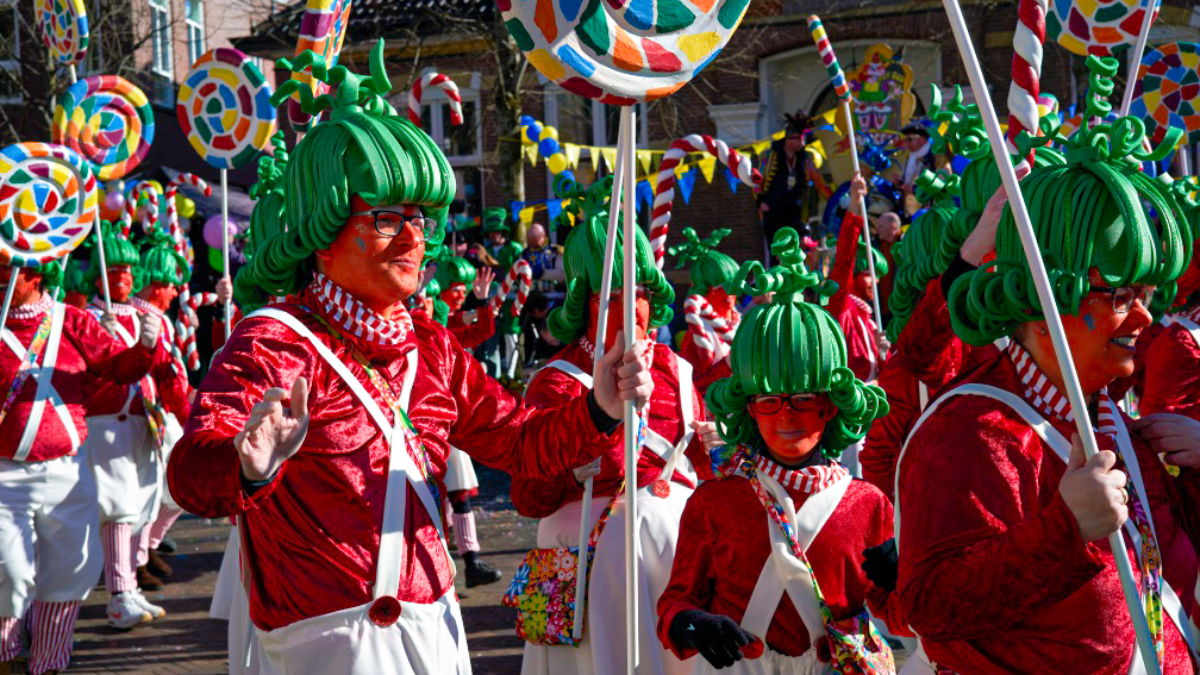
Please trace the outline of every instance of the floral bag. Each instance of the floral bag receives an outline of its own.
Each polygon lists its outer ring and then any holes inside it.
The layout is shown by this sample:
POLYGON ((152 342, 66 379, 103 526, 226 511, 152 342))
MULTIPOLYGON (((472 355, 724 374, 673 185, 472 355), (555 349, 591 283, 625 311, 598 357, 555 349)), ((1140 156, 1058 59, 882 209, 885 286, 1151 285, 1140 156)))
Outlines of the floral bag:
MULTIPOLYGON (((501 601, 503 605, 518 609, 516 628, 517 635, 531 644, 577 646, 578 642, 573 636, 576 602, 577 575, 579 551, 578 547, 532 549, 528 552, 501 601)), ((592 568, 596 544, 616 502, 623 491, 623 486, 603 512, 590 533, 587 554, 588 570, 592 568)))

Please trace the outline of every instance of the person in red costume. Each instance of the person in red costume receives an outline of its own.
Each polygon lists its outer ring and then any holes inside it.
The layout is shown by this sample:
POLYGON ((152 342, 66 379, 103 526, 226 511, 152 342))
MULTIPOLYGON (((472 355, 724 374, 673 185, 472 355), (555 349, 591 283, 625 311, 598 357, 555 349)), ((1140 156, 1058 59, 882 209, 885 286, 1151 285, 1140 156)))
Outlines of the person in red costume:
POLYGON ((1058 359, 1033 293, 1004 293, 1004 289, 1034 287, 1010 211, 1004 212, 995 237, 996 262, 959 276, 950 287, 948 306, 955 333, 967 344, 985 345, 1003 335, 1013 338, 1006 349, 953 383, 923 414, 905 445, 897 469, 898 591, 909 625, 922 639, 923 653, 911 661, 914 673, 943 668, 963 673, 1081 672, 1114 675, 1138 671, 1130 665, 1141 660, 1107 536, 1121 531, 1129 551, 1142 607, 1147 608, 1154 642, 1164 674, 1192 673, 1195 669, 1181 631, 1194 607, 1200 513, 1187 510, 1151 447, 1130 431, 1127 419, 1106 393, 1106 384, 1133 371, 1133 345, 1151 319, 1145 307, 1156 288, 1182 273, 1188 253, 1180 208, 1161 185, 1140 173, 1136 163, 1094 149, 1140 148, 1137 137, 1109 142, 1106 126, 1080 130, 1068 140, 1066 165, 1037 167, 1021 183, 1038 241, 1057 290, 1056 298, 1100 453, 1085 461, 1065 395, 1058 359), (1152 224, 1143 202, 1158 212, 1152 224))
MULTIPOLYGON (((552 675, 569 672, 584 675, 603 675, 624 669, 625 644, 625 489, 637 489, 640 545, 638 620, 640 673, 654 675, 683 673, 691 669, 654 641, 655 604, 669 577, 680 515, 699 478, 708 478, 705 442, 719 442, 694 387, 690 364, 659 342, 646 355, 656 392, 644 414, 643 445, 638 456, 636 486, 626 483, 624 443, 616 439, 576 439, 566 450, 592 443, 592 451, 601 454, 598 462, 539 478, 515 478, 510 492, 515 509, 524 516, 539 518, 538 546, 543 549, 579 546, 585 481, 594 481, 588 531, 595 529, 603 511, 612 503, 611 514, 599 532, 587 580, 586 621, 581 643, 576 646, 525 644, 522 675, 552 675)), ((550 314, 548 328, 565 346, 548 365, 533 376, 525 393, 527 403, 539 409, 553 409, 587 392, 592 385, 608 217, 606 202, 612 186, 610 177, 590 186, 578 225, 568 234, 564 246, 564 268, 569 282, 565 304, 550 314)), ((648 240, 638 227, 636 245, 635 332, 640 341, 648 329, 669 323, 674 292, 655 263, 648 240)), ((618 336, 624 329, 620 264, 613 263, 613 292, 608 303, 604 347, 606 357, 620 344, 618 336)))
POLYGON ((692 286, 691 293, 685 302, 685 314, 687 329, 680 347, 680 354, 692 365, 695 385, 702 398, 712 383, 731 374, 728 359, 729 349, 742 315, 737 308, 737 296, 728 292, 725 287, 737 271, 737 262, 715 248, 732 231, 727 229, 718 229, 702 242, 692 228, 685 228, 682 233, 685 238, 685 244, 670 249, 670 254, 679 256, 678 267, 688 266, 692 286))
MULTIPOLYGON (((0 390, 6 393, 0 405, 0 536, 6 544, 0 565, 0 673, 7 673, 21 652, 20 623, 27 619, 32 643, 28 672, 37 675, 62 672, 69 665, 74 627, 80 605, 95 583, 101 564, 96 524, 98 517, 96 483, 80 445, 89 437, 85 416, 91 412, 91 394, 106 382, 134 384, 152 367, 158 322, 154 317, 141 321, 143 339, 126 348, 117 342, 86 312, 54 301, 46 282, 62 274, 58 262, 33 269, 23 269, 14 277, 14 268, 0 264, 0 292, 14 284, 12 306, 4 326, 0 358, 0 390)), ((111 325, 116 318, 107 314, 104 321, 111 325)))
POLYGON ((745 264, 730 286, 742 293, 773 298, 748 312, 733 343, 733 375, 712 385, 706 398, 726 445, 713 453, 712 461, 722 478, 701 484, 685 507, 671 580, 658 602, 658 638, 683 660, 702 655, 694 673, 732 667, 732 673, 753 674, 832 672, 829 664, 837 658, 840 672, 859 672, 847 663, 872 663, 877 673, 893 672, 891 648, 871 626, 864 604, 899 631, 905 626, 890 584, 876 585, 862 569, 867 551, 892 538, 892 507, 883 493, 864 481, 853 479, 835 459, 842 449, 863 436, 868 426, 889 411, 883 390, 855 378, 846 367, 846 350, 838 324, 828 312, 803 300, 803 291, 818 284, 817 275, 806 272, 798 234, 788 227, 778 232, 771 251, 782 263, 766 272, 757 261, 745 264))
MULTIPOLYGON (((139 590, 136 556, 141 528, 154 519, 162 482, 159 454, 165 439, 167 412, 186 420, 188 408, 186 379, 178 377, 170 345, 160 338, 162 317, 152 312, 142 313, 130 302, 134 287, 134 269, 140 262, 137 249, 121 232, 119 226, 102 223, 102 236, 113 319, 105 325, 120 342, 130 347, 146 337, 140 329, 150 316, 156 328, 153 335, 154 364, 149 373, 134 385, 111 380, 91 390, 88 403, 89 436, 85 446, 96 478, 104 559, 104 580, 111 596, 107 611, 108 625, 123 631, 166 614, 162 608, 148 602, 139 590)), ((87 310, 99 320, 105 315, 105 299, 95 295, 87 310)), ((92 255, 92 284, 98 295, 103 289, 98 267, 99 255, 92 255)))
MULTIPOLYGON (((263 173, 251 226, 252 256, 234 281, 239 300, 251 308, 286 292, 289 297, 249 314, 238 325, 198 391, 184 435, 171 456, 167 480, 180 507, 203 517, 237 516, 250 615, 256 627, 263 673, 416 674, 471 673, 461 617, 453 590, 455 570, 442 533, 437 483, 443 478, 451 443, 471 450, 482 462, 517 475, 553 475, 591 461, 602 438, 617 428, 625 400, 647 400, 653 387, 641 360, 646 344, 605 358, 595 390, 551 410, 530 409, 485 375, 480 365, 423 312, 409 315, 404 302, 416 292, 425 258, 438 254, 455 176, 442 153, 426 133, 396 114, 381 97, 388 91, 381 42, 371 51, 372 76, 359 76, 340 66, 314 76, 333 85, 326 122, 317 123, 289 153, 277 153, 263 173)), ((286 84, 272 98, 278 105, 292 93, 286 84)))

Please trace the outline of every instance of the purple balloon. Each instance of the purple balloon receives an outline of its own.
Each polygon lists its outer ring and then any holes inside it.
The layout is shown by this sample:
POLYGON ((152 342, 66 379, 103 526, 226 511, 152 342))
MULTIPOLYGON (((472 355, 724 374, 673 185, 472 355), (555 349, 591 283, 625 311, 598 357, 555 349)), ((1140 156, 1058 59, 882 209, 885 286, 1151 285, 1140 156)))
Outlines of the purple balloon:
MULTIPOLYGON (((221 217, 219 213, 207 219, 204 224, 202 233, 205 242, 211 247, 219 250, 222 246, 221 217)), ((236 222, 230 219, 226 226, 231 239, 237 234, 238 230, 236 222)))
POLYGON ((125 203, 124 195, 118 191, 109 191, 105 197, 105 205, 107 211, 118 212, 122 209, 125 203))

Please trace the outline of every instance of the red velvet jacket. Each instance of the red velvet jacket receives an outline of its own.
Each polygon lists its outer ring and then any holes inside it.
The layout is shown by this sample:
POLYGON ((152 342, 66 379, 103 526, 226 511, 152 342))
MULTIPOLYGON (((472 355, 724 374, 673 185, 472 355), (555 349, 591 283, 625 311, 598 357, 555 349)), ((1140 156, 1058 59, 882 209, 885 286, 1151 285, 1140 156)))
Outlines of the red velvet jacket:
POLYGON ((680 355, 693 366, 693 384, 702 400, 709 387, 718 380, 731 376, 732 372, 727 357, 715 362, 713 353, 699 348, 695 345, 692 334, 693 328, 690 323, 680 346, 680 355))
MULTIPOLYGON (((941 666, 963 673, 1083 673, 1125 675, 1135 640, 1108 541, 1083 543, 1074 518, 1057 491, 1066 465, 1010 407, 988 398, 967 395, 951 398, 935 411, 912 436, 899 470, 900 567, 897 587, 910 625, 922 637, 927 654, 941 666)), ((1151 510, 1163 558, 1164 576, 1181 597, 1185 611, 1194 611, 1193 591, 1198 567, 1195 542, 1200 540, 1200 512, 1186 509, 1156 457, 1135 435, 1134 443, 1151 503, 1151 510)), ((999 354, 959 382, 981 382, 1021 395, 1025 387, 1007 355, 999 354)), ((1186 647, 1174 625, 1167 620, 1166 674, 1193 673, 1186 647)), ((1069 438, 1075 427, 1053 419, 1054 427, 1069 438)))
POLYGON ((864 222, 862 218, 848 211, 844 216, 838 239, 834 263, 828 278, 837 283, 838 288, 825 308, 837 320, 846 339, 847 355, 847 365, 859 379, 870 382, 879 376, 878 370, 882 365, 882 356, 879 352, 874 333, 875 327, 872 311, 865 302, 852 296, 853 281, 856 258, 864 222), (873 357, 875 364, 874 373, 871 364, 873 357))
MULTIPOLYGON (((673 352, 665 345, 656 342, 652 372, 654 387, 648 413, 648 426, 673 444, 686 433, 680 417, 678 375, 673 352)), ((566 504, 582 499, 583 491, 570 470, 540 478, 514 476, 510 495, 517 511, 526 517, 543 518, 554 513, 566 504)), ((586 393, 587 389, 577 380, 556 368, 545 368, 532 379, 525 394, 527 403, 536 408, 555 408, 586 393)), ((592 456, 601 455, 601 473, 593 479, 593 496, 614 496, 624 477, 624 435, 615 435, 598 438, 588 452, 592 456)), ((644 448, 638 459, 638 487, 646 487, 661 475, 665 462, 650 449, 644 448)), ((695 436, 683 453, 690 459, 701 478, 711 478, 711 463, 701 440, 695 436)), ((587 373, 592 373, 592 357, 575 341, 559 352, 553 360, 565 360, 579 367, 587 373)), ((697 396, 691 402, 696 420, 705 420, 705 408, 697 396)), ((691 481, 676 471, 672 481, 694 487, 691 481)))
POLYGON ((463 348, 469 350, 473 349, 493 336, 495 332, 495 319, 489 305, 482 305, 476 311, 476 320, 470 324, 464 324, 464 312, 455 312, 448 317, 447 328, 459 341, 463 348))
MULTIPOLYGON (((741 621, 761 572, 771 553, 768 516, 747 478, 738 475, 703 483, 689 499, 683 513, 670 581, 657 603, 659 640, 683 660, 697 653, 694 649, 681 650, 669 642, 669 631, 672 620, 682 611, 696 609, 741 621)), ((867 579, 861 569, 864 550, 880 544, 892 537, 892 507, 886 496, 865 481, 852 480, 847 492, 806 553, 834 619, 848 618, 860 612, 865 602, 875 615, 907 635, 895 594, 882 590, 867 579)), ((764 640, 773 649, 789 656, 799 656, 811 647, 807 629, 785 591, 764 640)), ((809 497, 805 492, 787 488, 798 511, 809 497)))
MULTIPOLYGON (((153 353, 139 344, 127 349, 108 333, 85 311, 67 305, 65 312, 61 340, 51 383, 69 412, 77 435, 81 442, 87 438, 86 416, 94 413, 88 402, 93 400, 92 393, 109 383, 117 383, 124 386, 137 382, 152 366, 153 353)), ((0 457, 10 459, 14 456, 31 412, 37 389, 32 375, 26 381, 0 427, 0 457)), ((75 454, 67 431, 58 417, 47 405, 27 461, 44 461, 75 454)), ((8 318, 6 327, 23 347, 29 346, 44 315, 28 319, 8 318)), ((8 346, 0 345, 0 391, 6 398, 20 361, 8 346)))
MULTIPOLYGON (((248 588, 251 618, 260 629, 274 629, 299 620, 366 603, 372 596, 384 503, 388 449, 387 440, 346 385, 307 341, 274 319, 259 317, 241 321, 200 387, 183 439, 176 446, 169 461, 168 478, 173 496, 185 510, 206 517, 244 514, 240 535, 249 565, 243 572, 248 588), (233 437, 242 429, 250 410, 269 387, 289 387, 299 375, 308 379, 310 424, 302 449, 283 464, 275 479, 250 496, 243 490, 233 437)), ((274 306, 298 317, 342 360, 385 411, 389 409, 349 350, 358 348, 398 394, 401 389, 408 350, 418 348, 420 359, 408 412, 428 453, 437 482, 443 480, 451 442, 487 465, 518 475, 556 474, 591 461, 600 437, 582 395, 548 411, 528 408, 483 373, 482 367, 453 340, 447 330, 421 313, 413 313, 414 331, 397 347, 379 347, 347 337, 340 342, 305 308, 320 312, 318 303, 304 297, 274 306)), ((409 485, 399 600, 429 604, 453 587, 450 564, 434 524, 409 485)))
MULTIPOLYGON (((1179 324, 1159 329, 1157 336, 1150 336, 1149 347, 1145 352, 1143 376, 1144 386, 1140 402, 1140 411, 1143 415, 1162 412, 1181 414, 1200 421, 1200 347, 1187 329, 1179 324)), ((1140 335, 1136 344, 1140 347, 1147 335, 1140 335)))
MULTIPOLYGON (((160 331, 153 357, 153 364, 148 374, 154 381, 159 401, 165 410, 174 414, 178 420, 185 420, 189 415, 188 384, 186 376, 178 373, 168 340, 167 328, 160 331)), ((90 394, 88 401, 88 416, 115 415, 123 409, 129 394, 129 386, 112 379, 103 381, 90 394)), ((138 342, 138 319, 136 315, 118 315, 117 320, 135 339, 135 346, 138 342)), ((140 390, 131 402, 129 414, 141 416, 147 414, 140 390)), ((89 306, 89 312, 98 319, 98 314, 102 311, 89 306)), ((112 337, 121 346, 125 346, 121 337, 112 337)), ((164 324, 170 320, 164 317, 164 324)))

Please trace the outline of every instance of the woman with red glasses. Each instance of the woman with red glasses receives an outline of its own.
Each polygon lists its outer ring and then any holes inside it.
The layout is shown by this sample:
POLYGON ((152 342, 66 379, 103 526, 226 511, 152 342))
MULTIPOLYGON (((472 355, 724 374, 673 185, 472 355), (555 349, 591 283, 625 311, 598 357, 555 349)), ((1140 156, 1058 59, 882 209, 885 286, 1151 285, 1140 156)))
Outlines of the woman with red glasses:
POLYGON ((712 464, 723 478, 702 484, 685 507, 670 583, 658 602, 658 639, 682 659, 703 658, 693 672, 731 667, 733 673, 752 675, 828 672, 829 663, 872 663, 878 672, 891 672, 891 650, 866 619, 866 606, 893 626, 901 628, 892 594, 869 580, 863 569, 865 550, 881 545, 892 536, 891 506, 886 497, 869 483, 854 479, 836 462, 841 450, 864 436, 871 423, 889 411, 883 391, 856 378, 847 366, 845 341, 836 321, 827 311, 803 301, 803 291, 818 284, 818 275, 806 272, 798 234, 788 227, 779 231, 771 248, 782 264, 766 272, 758 262, 744 263, 730 287, 759 297, 774 292, 771 300, 748 311, 731 346, 732 376, 714 383, 706 398, 726 446, 713 452, 712 464))

